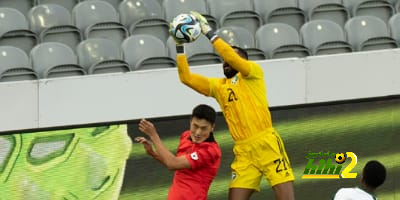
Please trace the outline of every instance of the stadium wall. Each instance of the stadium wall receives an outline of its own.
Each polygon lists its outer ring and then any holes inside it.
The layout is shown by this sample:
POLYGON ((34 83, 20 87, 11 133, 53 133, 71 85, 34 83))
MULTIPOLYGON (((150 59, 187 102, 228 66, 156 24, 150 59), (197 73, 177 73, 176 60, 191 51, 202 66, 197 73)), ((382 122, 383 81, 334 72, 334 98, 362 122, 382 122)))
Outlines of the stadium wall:
MULTIPOLYGON (((125 122, 142 118, 165 117, 184 115, 188 115, 195 104, 207 103, 220 110, 216 102, 212 99, 198 94, 180 83, 175 67, 174 69, 167 69, 136 71, 120 74, 108 74, 49 79, 41 79, 36 81, 0 82, 0 91, 2 95, 0 99, 0 132, 6 132, 22 130, 32 130, 53 127, 76 126, 85 126, 93 124, 125 122)), ((387 50, 316 56, 301 58, 279 59, 258 61, 262 66, 264 70, 270 105, 272 107, 298 105, 388 96, 400 94, 400 48, 387 50)), ((193 66, 191 71, 209 76, 223 76, 220 65, 193 66)))

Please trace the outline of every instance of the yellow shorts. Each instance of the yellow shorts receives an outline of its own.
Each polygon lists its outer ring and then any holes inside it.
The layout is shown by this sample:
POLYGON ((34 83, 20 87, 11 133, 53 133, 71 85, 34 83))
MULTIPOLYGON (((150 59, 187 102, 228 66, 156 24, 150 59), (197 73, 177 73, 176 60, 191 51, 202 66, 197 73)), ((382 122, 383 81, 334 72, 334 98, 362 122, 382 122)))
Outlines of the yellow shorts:
POLYGON ((272 187, 278 184, 295 180, 294 175, 282 140, 278 133, 273 129, 272 129, 266 133, 256 135, 243 141, 235 142, 233 150, 235 158, 231 165, 232 177, 230 184, 230 188, 240 188, 253 189, 260 192, 260 185, 261 177, 264 176, 272 187))

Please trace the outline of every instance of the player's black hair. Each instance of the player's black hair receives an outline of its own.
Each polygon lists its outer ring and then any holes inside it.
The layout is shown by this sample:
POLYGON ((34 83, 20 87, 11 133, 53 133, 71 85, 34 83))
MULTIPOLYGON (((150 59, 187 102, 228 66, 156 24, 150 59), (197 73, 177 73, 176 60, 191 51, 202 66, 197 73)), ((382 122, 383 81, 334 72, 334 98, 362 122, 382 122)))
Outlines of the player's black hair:
POLYGON ((232 46, 232 48, 238 50, 240 56, 246 59, 248 59, 248 54, 246 50, 238 46, 232 46))
POLYGON ((204 104, 200 104, 193 109, 192 113, 191 118, 195 117, 200 119, 204 119, 212 124, 214 124, 216 120, 216 112, 211 106, 204 104))
POLYGON ((372 161, 368 161, 363 169, 363 176, 364 182, 367 186, 371 187, 376 188, 381 185, 382 185, 386 178, 386 170, 384 166, 384 165, 377 161, 373 160, 372 161))

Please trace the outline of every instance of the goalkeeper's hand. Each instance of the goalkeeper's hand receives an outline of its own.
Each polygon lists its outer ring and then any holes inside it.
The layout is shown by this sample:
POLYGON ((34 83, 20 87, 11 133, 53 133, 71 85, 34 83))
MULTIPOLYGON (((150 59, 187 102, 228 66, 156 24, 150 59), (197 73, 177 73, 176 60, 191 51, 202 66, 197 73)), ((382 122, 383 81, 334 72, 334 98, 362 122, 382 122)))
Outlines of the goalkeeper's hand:
POLYGON ((179 41, 173 36, 173 31, 172 33, 173 28, 173 24, 172 21, 169 25, 169 33, 170 35, 174 40, 177 46, 178 45, 183 45, 183 43, 179 41))
POLYGON ((217 35, 215 33, 212 29, 207 20, 204 16, 199 13, 195 11, 190 11, 190 15, 191 14, 196 17, 200 24, 202 33, 209 39, 212 41, 216 38, 217 35))
POLYGON ((190 15, 191 13, 200 23, 202 33, 205 35, 211 31, 212 31, 212 29, 208 23, 207 19, 199 13, 195 11, 190 11, 190 15))

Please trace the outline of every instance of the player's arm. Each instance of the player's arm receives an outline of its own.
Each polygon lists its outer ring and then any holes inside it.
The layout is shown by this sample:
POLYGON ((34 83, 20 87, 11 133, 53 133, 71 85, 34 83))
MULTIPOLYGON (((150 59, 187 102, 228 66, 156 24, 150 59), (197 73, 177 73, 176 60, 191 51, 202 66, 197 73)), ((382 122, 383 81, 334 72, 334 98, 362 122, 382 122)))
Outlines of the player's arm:
POLYGON ((143 146, 147 154, 151 156, 155 159, 161 162, 160 157, 156 151, 154 151, 152 144, 152 142, 147 140, 145 137, 136 137, 135 140, 137 142, 143 144, 143 146))
POLYGON ((248 76, 250 73, 250 66, 252 66, 248 63, 249 61, 243 58, 235 52, 235 50, 228 44, 222 39, 217 36, 214 40, 211 40, 212 43, 214 47, 219 54, 223 59, 226 62, 233 68, 239 72, 244 76, 248 76))
POLYGON ((203 76, 199 74, 191 73, 187 59, 185 54, 184 53, 184 46, 182 45, 177 44, 176 49, 177 47, 177 58, 176 56, 179 77, 181 82, 191 88, 200 93, 204 95, 209 96, 210 90, 210 85, 207 77, 203 76))
POLYGON ((195 16, 199 21, 201 26, 202 32, 211 42, 216 50, 223 59, 226 62, 232 67, 239 72, 244 76, 248 76, 250 73, 250 66, 249 61, 239 56, 231 46, 220 38, 218 36, 212 29, 205 17, 199 13, 191 10, 191 14, 195 16))
POLYGON ((178 157, 176 156, 168 150, 162 142, 153 124, 150 122, 144 119, 142 119, 139 124, 139 130, 149 136, 152 141, 157 153, 157 160, 158 160, 170 170, 186 169, 190 169, 191 167, 190 163, 189 162, 185 156, 180 156, 178 157))

